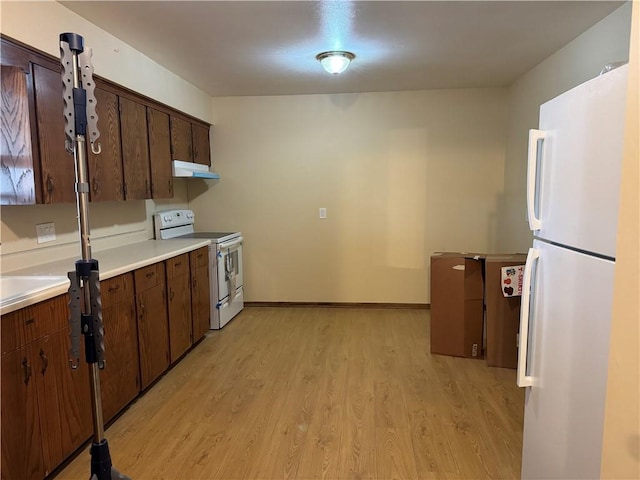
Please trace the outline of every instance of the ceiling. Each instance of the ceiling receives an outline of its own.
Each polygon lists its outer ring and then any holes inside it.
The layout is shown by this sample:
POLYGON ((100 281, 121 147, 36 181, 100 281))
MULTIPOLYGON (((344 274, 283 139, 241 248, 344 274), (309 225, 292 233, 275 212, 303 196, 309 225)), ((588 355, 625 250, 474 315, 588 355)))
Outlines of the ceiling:
POLYGON ((63 5, 130 45, 212 96, 336 93, 506 86, 621 5, 618 1, 444 1, 237 1, 63 1, 63 5), (346 72, 336 77, 325 73, 315 58, 316 54, 333 48, 355 52, 356 58, 346 72))

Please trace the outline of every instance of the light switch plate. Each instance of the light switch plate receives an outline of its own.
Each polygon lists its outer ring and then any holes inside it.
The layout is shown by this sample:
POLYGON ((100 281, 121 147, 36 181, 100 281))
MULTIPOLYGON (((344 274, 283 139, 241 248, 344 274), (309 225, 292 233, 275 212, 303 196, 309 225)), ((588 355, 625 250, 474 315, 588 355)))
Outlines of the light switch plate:
POLYGON ((327 217, 327 212, 326 208, 322 207, 320 208, 319 209, 319 218, 322 219, 326 219, 327 217))
POLYGON ((55 227, 54 223, 50 223, 36 224, 37 242, 38 244, 50 242, 56 240, 55 227))

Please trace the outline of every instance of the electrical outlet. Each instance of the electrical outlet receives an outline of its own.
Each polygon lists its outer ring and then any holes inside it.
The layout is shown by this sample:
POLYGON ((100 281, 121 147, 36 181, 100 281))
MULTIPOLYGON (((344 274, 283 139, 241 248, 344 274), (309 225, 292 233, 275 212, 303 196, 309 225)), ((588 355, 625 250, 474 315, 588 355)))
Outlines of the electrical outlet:
POLYGON ((322 219, 326 219, 327 217, 327 212, 326 208, 322 207, 320 208, 319 209, 319 218, 322 219))
POLYGON ((54 241, 56 240, 55 227, 54 223, 50 223, 36 224, 37 243, 39 244, 54 241))

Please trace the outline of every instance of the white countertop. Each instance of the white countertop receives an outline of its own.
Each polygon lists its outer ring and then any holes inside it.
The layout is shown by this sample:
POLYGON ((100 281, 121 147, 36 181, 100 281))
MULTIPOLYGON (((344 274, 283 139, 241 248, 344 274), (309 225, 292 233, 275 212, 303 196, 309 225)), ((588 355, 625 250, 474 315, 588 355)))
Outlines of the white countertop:
MULTIPOLYGON (((2 272, 1 278, 2 284, 0 307, 0 313, 5 314, 48 299, 67 292, 69 284, 66 273, 73 270, 79 257, 63 259, 53 262, 7 272, 2 272)), ((184 253, 192 251, 210 244, 210 239, 173 239, 169 241, 149 240, 103 251, 93 252, 93 258, 99 261, 100 280, 106 279, 150 265, 184 253)))

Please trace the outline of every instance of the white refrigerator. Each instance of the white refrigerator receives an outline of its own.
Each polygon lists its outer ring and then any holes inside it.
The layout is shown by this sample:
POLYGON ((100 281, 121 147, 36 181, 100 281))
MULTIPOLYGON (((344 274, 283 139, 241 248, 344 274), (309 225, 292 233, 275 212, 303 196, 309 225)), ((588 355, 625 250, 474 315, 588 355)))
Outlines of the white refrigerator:
POLYGON ((534 240, 526 262, 521 311, 517 380, 520 387, 526 388, 523 440, 522 479, 599 479, 609 350, 610 324, 612 306, 619 191, 626 97, 627 65, 610 71, 572 89, 542 105, 540 109, 540 130, 530 130, 527 188, 527 211, 534 240))

